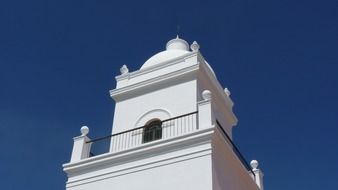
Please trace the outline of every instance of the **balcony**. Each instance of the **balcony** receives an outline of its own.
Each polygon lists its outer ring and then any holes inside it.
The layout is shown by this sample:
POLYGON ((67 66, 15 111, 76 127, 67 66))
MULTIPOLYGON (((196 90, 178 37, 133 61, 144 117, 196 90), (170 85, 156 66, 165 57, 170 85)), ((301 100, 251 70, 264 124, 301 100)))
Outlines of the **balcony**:
POLYGON ((180 136, 190 133, 198 129, 197 120, 197 112, 193 112, 175 117, 169 119, 163 120, 153 120, 149 122, 146 125, 129 130, 107 136, 100 138, 89 140, 85 142, 90 148, 90 152, 89 156, 91 157, 105 153, 109 152, 114 153, 126 150, 157 141, 174 138, 180 136))
MULTIPOLYGON (((208 92, 207 96, 203 96, 203 100, 197 103, 197 111, 162 120, 155 119, 150 121, 144 126, 139 127, 92 140, 86 136, 90 130, 86 127, 81 127, 81 136, 74 138, 74 143, 72 155, 70 163, 68 165, 84 162, 89 162, 98 158, 114 157, 124 152, 142 151, 143 148, 152 149, 159 145, 164 144, 173 143, 178 140, 185 141, 189 139, 198 139, 198 136, 204 133, 212 134, 207 138, 211 143, 216 136, 228 147, 232 153, 233 158, 236 158, 237 162, 241 167, 244 172, 249 172, 252 178, 256 180, 255 173, 250 166, 230 137, 227 133, 225 129, 215 116, 214 109, 212 105, 210 92, 208 92)), ((197 140, 196 143, 200 143, 197 140)))
MULTIPOLYGON (((182 136, 203 130, 204 127, 199 126, 204 122, 200 121, 205 119, 205 115, 201 115, 201 112, 196 111, 161 121, 159 120, 155 120, 144 126, 99 138, 94 139, 90 139, 86 136, 89 131, 86 127, 81 128, 82 136, 74 138, 74 147, 71 162, 78 160, 78 161, 107 153, 112 154, 117 153, 146 145, 150 146, 155 143, 161 143, 161 141, 169 140, 182 136), (82 145, 82 150, 78 151, 76 150, 76 146, 81 147, 82 145), (76 155, 80 155, 82 157, 76 157, 76 155)), ((229 146, 230 146, 234 154, 240 162, 243 167, 248 171, 253 178, 255 178, 255 173, 250 166, 242 154, 219 122, 215 117, 213 125, 210 125, 213 130, 218 132, 222 137, 224 142, 229 146)))

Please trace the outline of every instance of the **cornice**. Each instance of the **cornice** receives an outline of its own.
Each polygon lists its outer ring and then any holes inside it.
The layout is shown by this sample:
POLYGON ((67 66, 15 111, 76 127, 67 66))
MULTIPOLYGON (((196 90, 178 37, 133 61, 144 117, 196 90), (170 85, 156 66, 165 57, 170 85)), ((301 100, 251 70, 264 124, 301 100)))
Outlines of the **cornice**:
POLYGON ((211 82, 217 91, 217 93, 220 97, 221 103, 216 105, 225 105, 224 108, 228 111, 226 112, 231 114, 232 115, 227 115, 227 119, 235 126, 236 125, 238 121, 236 116, 235 115, 232 110, 232 108, 234 104, 230 97, 227 97, 225 93, 224 92, 223 88, 208 66, 206 64, 202 54, 200 52, 198 56, 199 58, 200 69, 204 71, 207 76, 207 77, 211 82))
POLYGON ((203 142, 202 139, 207 140, 211 140, 211 136, 214 132, 214 127, 198 130, 194 132, 172 138, 164 139, 156 141, 141 145, 141 146, 125 150, 124 151, 107 153, 93 157, 88 158, 77 162, 63 164, 64 169, 67 173, 76 172, 77 170, 81 170, 85 168, 90 168, 90 166, 106 165, 107 164, 113 163, 115 164, 122 161, 127 162, 133 158, 141 158, 152 153, 157 152, 160 150, 168 150, 177 148, 181 148, 187 145, 192 145, 198 142, 203 142))
POLYGON ((142 69, 123 75, 119 75, 115 77, 117 81, 134 78, 140 76, 140 75, 144 75, 164 68, 167 67, 183 62, 187 59, 188 59, 197 55, 197 52, 190 52, 190 53, 174 58, 157 64, 153 66, 142 69))
POLYGON ((110 91, 110 95, 114 100, 120 99, 117 97, 123 95, 126 93, 133 92, 137 90, 141 89, 145 87, 152 88, 155 84, 159 84, 172 83, 173 80, 179 81, 181 76, 187 76, 187 74, 197 72, 199 68, 199 64, 195 64, 175 71, 162 75, 149 79, 145 80, 141 82, 137 83, 127 86, 111 90, 110 91))
POLYGON ((213 133, 215 128, 208 128, 206 129, 200 130, 184 135, 178 137, 151 142, 138 147, 119 152, 103 154, 73 163, 68 163, 63 165, 65 171, 68 175, 70 177, 67 186, 72 186, 104 179, 105 178, 113 177, 125 173, 134 172, 138 170, 143 170, 152 167, 164 165, 182 160, 190 159, 204 155, 211 155, 211 145, 213 133), (156 155, 162 155, 174 151, 182 150, 185 149, 190 150, 183 153, 178 153, 171 156, 159 157, 155 159, 156 155), (88 177, 77 177, 72 180, 72 177, 85 173, 89 173, 94 172, 93 176, 88 177), (143 159, 147 159, 135 165, 135 160, 141 160, 143 159), (122 166, 125 164, 123 168, 119 167, 114 169, 114 166, 122 166), (100 175, 96 175, 99 170, 101 170, 100 175), (201 147, 197 148, 188 149, 192 147, 201 147), (199 146, 209 144, 208 146, 201 146, 205 148, 199 146), (112 168, 104 171, 107 168, 112 168), (149 160, 146 158, 152 158, 149 160))
POLYGON ((217 88, 218 92, 222 97, 227 105, 231 107, 233 106, 233 103, 230 97, 226 97, 225 93, 223 88, 216 77, 212 72, 208 66, 206 64, 202 54, 199 54, 200 59, 201 58, 200 62, 201 61, 204 63, 199 67, 203 68, 206 73, 208 77, 216 88, 217 88))

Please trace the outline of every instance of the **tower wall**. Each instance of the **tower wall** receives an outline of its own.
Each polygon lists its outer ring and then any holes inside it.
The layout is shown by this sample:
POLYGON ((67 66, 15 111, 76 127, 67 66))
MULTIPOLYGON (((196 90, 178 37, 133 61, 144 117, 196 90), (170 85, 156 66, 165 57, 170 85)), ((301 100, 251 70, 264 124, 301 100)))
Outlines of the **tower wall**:
POLYGON ((138 96, 121 101, 116 103, 113 126, 113 134, 116 133, 145 125, 149 120, 156 118, 162 120, 188 113, 196 111, 197 94, 196 93, 196 80, 190 80, 179 84, 177 84, 163 88, 150 91, 138 96))
POLYGON ((254 190, 259 190, 259 188, 256 184, 252 178, 248 173, 249 173, 241 163, 234 153, 231 146, 225 141, 219 132, 215 132, 213 139, 212 148, 213 149, 212 154, 212 166, 213 186, 213 190, 249 190, 247 189, 254 190))
POLYGON ((197 131, 192 134, 188 134, 166 141, 152 142, 136 148, 118 153, 97 156, 80 162, 71 164, 66 170, 68 174, 68 179, 66 187, 67 190, 108 190, 112 189, 131 190, 139 189, 184 190, 190 189, 197 190, 212 190, 212 159, 211 140, 213 132, 211 128, 203 131, 197 131))
POLYGON ((140 69, 131 73, 125 64, 121 68, 121 75, 116 77, 117 82, 116 88, 110 91, 110 95, 116 102, 112 133, 113 135, 92 140, 87 136, 89 131, 88 127, 81 127, 81 136, 75 137, 71 162, 63 165, 68 177, 66 190, 108 190, 113 189, 130 190, 141 189, 153 190, 157 189, 166 190, 260 190, 237 156, 233 153, 231 140, 222 138, 225 130, 231 139, 232 127, 238 122, 232 110, 233 103, 230 97, 230 92, 224 89, 218 81, 212 69, 199 52, 199 46, 195 41, 191 46, 191 52, 186 41, 177 38, 168 42, 166 50, 156 54, 146 61, 140 69), (97 141, 110 139, 110 148, 109 152, 97 155, 91 154, 91 148, 97 141))
POLYGON ((67 188, 67 190, 91 190, 95 189, 102 190, 118 189, 129 190, 134 190, 138 189, 143 190, 150 189, 173 190, 185 190, 189 189, 198 190, 211 190, 211 178, 210 173, 211 173, 209 165, 210 164, 211 156, 205 156, 197 158, 191 159, 166 165, 159 166, 138 171, 134 172, 134 171, 124 175, 116 176, 102 180, 97 181, 73 187, 67 188), (196 181, 203 181, 203 183, 196 183, 196 181))

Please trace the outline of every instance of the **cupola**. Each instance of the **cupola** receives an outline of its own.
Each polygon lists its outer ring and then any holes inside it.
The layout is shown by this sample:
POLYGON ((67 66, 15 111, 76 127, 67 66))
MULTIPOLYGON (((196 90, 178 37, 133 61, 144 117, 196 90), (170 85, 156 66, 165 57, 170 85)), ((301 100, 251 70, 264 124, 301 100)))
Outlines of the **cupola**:
POLYGON ((189 45, 186 41, 182 39, 177 35, 177 37, 167 42, 166 46, 166 50, 158 53, 149 58, 142 66, 141 69, 149 68, 161 63, 180 57, 188 54, 192 52, 189 51, 189 45))

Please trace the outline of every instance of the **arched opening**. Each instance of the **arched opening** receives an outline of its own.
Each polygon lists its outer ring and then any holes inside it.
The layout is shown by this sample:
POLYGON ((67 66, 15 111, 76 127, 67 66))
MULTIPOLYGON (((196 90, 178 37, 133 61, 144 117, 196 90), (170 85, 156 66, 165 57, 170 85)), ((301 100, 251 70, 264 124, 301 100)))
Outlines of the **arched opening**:
POLYGON ((145 126, 143 130, 143 143, 145 143, 160 139, 162 138, 162 122, 160 120, 156 119, 149 122, 145 126))

